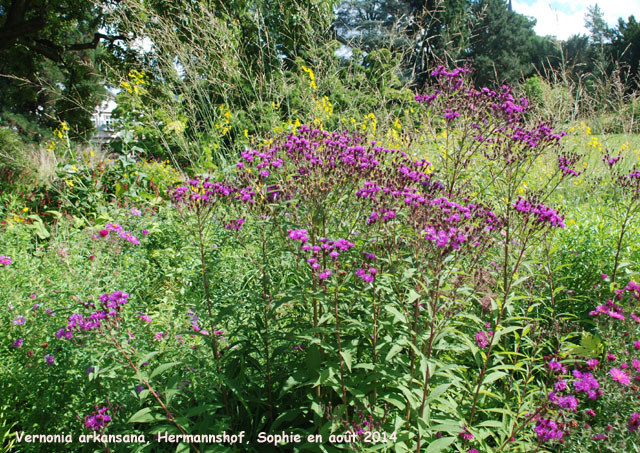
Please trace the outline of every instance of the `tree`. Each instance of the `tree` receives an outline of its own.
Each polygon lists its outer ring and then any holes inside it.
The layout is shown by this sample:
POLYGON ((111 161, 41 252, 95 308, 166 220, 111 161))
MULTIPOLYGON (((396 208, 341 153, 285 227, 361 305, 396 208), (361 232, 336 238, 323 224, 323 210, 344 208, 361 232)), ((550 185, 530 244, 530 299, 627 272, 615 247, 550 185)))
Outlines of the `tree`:
POLYGON ((626 21, 620 17, 617 26, 613 33, 612 50, 614 58, 627 66, 630 74, 633 78, 631 82, 632 87, 640 89, 640 25, 632 14, 626 21))
POLYGON ((334 26, 338 37, 343 43, 356 46, 369 53, 385 47, 402 56, 406 76, 417 86, 421 86, 428 76, 431 67, 437 62, 452 65, 458 63, 464 56, 468 46, 469 30, 468 0, 389 0, 385 1, 367 0, 346 0, 337 10, 334 26))
POLYGON ((60 121, 66 121, 75 136, 85 136, 92 128, 90 115, 104 93, 102 85, 103 77, 98 69, 98 64, 116 56, 121 57, 127 49, 123 44, 126 37, 117 32, 114 24, 108 21, 108 11, 117 5, 117 0, 97 2, 82 0, 0 0, 0 125, 8 125, 15 128, 35 141, 42 139, 47 128, 55 128, 60 121))
POLYGON ((472 60, 475 71, 475 77, 478 84, 485 85, 507 82, 513 83, 530 74, 534 70, 531 61, 531 54, 533 49, 535 33, 533 29, 536 21, 510 10, 505 0, 479 0, 473 4, 473 13, 478 19, 473 31, 469 56, 472 60))

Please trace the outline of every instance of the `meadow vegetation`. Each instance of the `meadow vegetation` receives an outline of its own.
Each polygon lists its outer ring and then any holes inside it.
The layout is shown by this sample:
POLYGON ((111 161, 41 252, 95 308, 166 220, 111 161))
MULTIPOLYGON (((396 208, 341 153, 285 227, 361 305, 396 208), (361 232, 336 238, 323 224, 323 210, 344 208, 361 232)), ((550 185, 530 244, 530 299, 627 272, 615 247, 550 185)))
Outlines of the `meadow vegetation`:
POLYGON ((107 150, 75 140, 68 124, 61 121, 42 144, 24 143, 13 128, 0 128, 0 447, 5 451, 387 451, 392 452, 595 451, 637 451, 640 422, 640 140, 637 135, 636 94, 628 85, 616 98, 616 76, 605 76, 602 87, 587 89, 560 71, 510 85, 476 86, 471 65, 431 65, 422 87, 409 85, 400 70, 401 59, 385 48, 344 60, 334 55, 338 44, 321 40, 323 21, 309 13, 300 55, 261 54, 273 72, 251 66, 237 47, 244 27, 193 9, 190 33, 161 39, 174 24, 129 11, 128 26, 140 27, 143 18, 162 58, 119 74, 117 126, 123 133, 115 147, 107 150), (23 434, 72 434, 70 443, 23 442, 23 434), (221 65, 187 57, 219 42, 221 65), (615 108, 588 110, 602 92, 615 108), (244 442, 207 436, 244 434, 244 442), (221 83, 223 91, 208 90, 209 82, 221 83))

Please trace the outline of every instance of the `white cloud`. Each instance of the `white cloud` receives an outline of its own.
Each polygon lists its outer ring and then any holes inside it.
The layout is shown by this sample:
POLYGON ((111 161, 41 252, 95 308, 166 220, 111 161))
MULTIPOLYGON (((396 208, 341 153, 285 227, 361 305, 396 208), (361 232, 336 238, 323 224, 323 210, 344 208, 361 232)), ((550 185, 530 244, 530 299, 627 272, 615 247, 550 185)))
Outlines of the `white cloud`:
MULTIPOLYGON (((564 40, 575 34, 587 34, 588 32, 584 25, 587 8, 597 2, 590 0, 552 1, 536 0, 517 0, 513 2, 513 11, 535 18, 537 22, 535 28, 536 33, 543 36, 548 35, 555 36, 559 39, 564 40)), ((615 0, 610 0, 598 4, 603 13, 605 19, 610 26, 616 26, 619 17, 626 19, 631 15, 635 15, 636 19, 640 19, 640 0, 629 0, 625 1, 615 0)))

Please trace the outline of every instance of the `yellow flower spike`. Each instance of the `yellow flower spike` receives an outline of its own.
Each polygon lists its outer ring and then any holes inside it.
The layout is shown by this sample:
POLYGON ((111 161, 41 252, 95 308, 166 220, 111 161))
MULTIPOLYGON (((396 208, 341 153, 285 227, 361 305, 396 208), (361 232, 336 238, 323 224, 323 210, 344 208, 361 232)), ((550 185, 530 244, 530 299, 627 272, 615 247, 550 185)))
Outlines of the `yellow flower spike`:
POLYGON ((29 208, 28 207, 24 207, 22 210, 22 212, 28 212, 29 210, 29 208))
POLYGON ((74 185, 73 181, 69 180, 65 180, 65 183, 70 187, 74 187, 74 185))

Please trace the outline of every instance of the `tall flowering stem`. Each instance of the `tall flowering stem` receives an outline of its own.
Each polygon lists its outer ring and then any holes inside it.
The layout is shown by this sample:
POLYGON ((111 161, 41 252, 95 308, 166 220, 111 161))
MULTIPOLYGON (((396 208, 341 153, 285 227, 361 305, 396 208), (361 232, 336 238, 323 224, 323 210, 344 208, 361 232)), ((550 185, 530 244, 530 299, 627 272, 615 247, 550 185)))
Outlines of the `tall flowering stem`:
MULTIPOLYGON (((220 201, 235 194, 236 189, 228 185, 216 182, 212 183, 207 177, 199 179, 188 179, 184 185, 170 188, 167 191, 183 219, 183 223, 189 228, 198 244, 202 278, 210 326, 210 342, 216 363, 216 367, 219 377, 223 376, 220 360, 221 356, 216 333, 217 329, 214 320, 212 301, 206 265, 205 246, 205 237, 220 201), (195 229, 191 225, 191 216, 195 217, 195 229)), ((222 384, 222 391, 223 400, 227 416, 231 418, 231 411, 228 399, 226 385, 222 384)))

